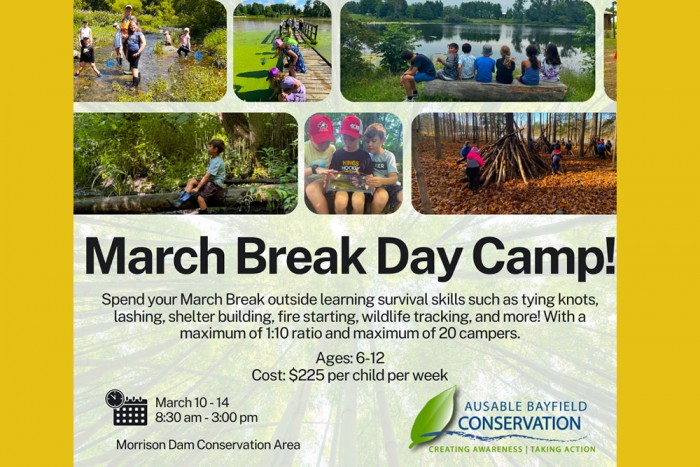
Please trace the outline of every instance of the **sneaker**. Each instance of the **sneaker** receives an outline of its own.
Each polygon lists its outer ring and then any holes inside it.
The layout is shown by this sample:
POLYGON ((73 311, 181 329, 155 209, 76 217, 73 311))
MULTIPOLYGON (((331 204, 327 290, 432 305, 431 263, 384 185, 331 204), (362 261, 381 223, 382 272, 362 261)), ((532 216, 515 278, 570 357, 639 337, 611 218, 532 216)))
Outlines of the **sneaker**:
POLYGON ((133 72, 130 70, 126 70, 128 71, 123 71, 123 74, 126 75, 133 75, 133 72))
POLYGON ((79 77, 79 73, 75 73, 74 75, 74 79, 75 78, 79 77))
POLYGON ((175 208, 178 209, 182 206, 182 202, 178 199, 179 200, 168 200, 171 205, 175 208))
POLYGON ((406 96, 403 101, 406 102, 414 102, 415 100, 415 98, 414 97, 410 97, 406 96))
POLYGON ((102 78, 102 74, 100 73, 98 73, 97 76, 98 78, 102 78))

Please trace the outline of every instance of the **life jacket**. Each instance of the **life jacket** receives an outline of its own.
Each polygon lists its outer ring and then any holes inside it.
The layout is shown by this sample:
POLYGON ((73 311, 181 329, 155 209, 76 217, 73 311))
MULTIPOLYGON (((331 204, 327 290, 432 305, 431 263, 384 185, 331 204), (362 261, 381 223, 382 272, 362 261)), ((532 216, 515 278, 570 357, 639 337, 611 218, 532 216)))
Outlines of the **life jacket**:
POLYGON ((130 18, 123 17, 120 28, 121 29, 122 37, 124 38, 128 37, 129 33, 129 29, 131 22, 131 21, 137 19, 132 16, 128 17, 130 18))

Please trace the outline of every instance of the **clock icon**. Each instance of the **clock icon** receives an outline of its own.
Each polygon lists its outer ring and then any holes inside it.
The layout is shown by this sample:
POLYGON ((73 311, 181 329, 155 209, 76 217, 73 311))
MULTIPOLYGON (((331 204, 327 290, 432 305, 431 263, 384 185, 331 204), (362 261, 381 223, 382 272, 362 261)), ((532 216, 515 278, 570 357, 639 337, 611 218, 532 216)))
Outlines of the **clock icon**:
POLYGON ((105 399, 106 404, 110 407, 114 409, 118 409, 124 404, 125 398, 124 394, 120 390, 116 389, 112 389, 106 394, 105 399))

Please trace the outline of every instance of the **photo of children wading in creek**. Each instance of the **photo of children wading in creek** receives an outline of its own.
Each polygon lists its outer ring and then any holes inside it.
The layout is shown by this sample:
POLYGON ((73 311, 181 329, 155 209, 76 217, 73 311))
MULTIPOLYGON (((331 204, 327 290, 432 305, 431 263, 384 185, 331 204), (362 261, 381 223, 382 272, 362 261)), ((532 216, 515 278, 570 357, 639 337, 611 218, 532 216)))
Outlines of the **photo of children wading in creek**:
POLYGON ((74 101, 79 102, 137 101, 142 102, 218 101, 226 93, 226 9, 217 0, 150 0, 77 0, 74 4, 74 101))
POLYGON ((266 5, 247 0, 234 9, 234 90, 239 98, 246 101, 306 102, 321 101, 327 97, 331 89, 331 54, 331 12, 327 5, 317 0, 273 0, 266 5))

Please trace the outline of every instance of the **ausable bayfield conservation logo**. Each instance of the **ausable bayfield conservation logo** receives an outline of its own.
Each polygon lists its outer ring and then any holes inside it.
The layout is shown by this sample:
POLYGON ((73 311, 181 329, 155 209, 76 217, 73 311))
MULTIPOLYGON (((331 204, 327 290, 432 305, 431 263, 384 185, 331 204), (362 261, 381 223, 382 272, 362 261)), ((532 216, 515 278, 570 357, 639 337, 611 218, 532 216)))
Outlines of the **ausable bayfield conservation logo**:
MULTIPOLYGON (((557 443, 572 443, 586 438, 582 431, 582 416, 589 407, 585 401, 490 400, 468 401, 464 403, 464 412, 456 420, 457 429, 446 429, 452 423, 455 416, 457 386, 455 385, 440 393, 428 401, 418 414, 411 429, 411 442, 409 448, 431 441, 443 435, 457 436, 478 441, 496 441, 510 438, 557 443)), ((594 446, 587 446, 585 452, 595 452, 594 446)), ((581 452, 578 446, 573 452, 581 452)))

